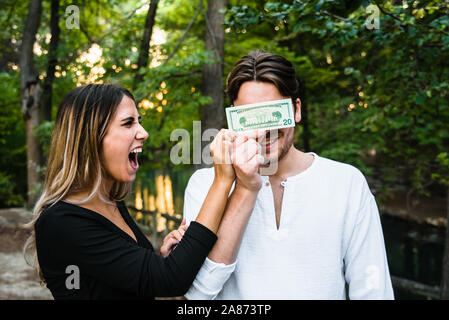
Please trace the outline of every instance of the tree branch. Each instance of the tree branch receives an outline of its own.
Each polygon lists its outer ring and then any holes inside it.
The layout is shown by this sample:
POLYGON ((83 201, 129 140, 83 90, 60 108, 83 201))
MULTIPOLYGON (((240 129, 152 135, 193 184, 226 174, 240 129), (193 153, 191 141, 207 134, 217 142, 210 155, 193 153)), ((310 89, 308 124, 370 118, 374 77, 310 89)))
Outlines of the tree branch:
POLYGON ((165 66, 170 58, 172 58, 179 48, 185 39, 187 34, 193 25, 198 16, 202 10, 203 8, 203 0, 200 0, 199 2, 199 6, 193 17, 189 23, 187 27, 184 32, 183 36, 182 36, 173 50, 166 59, 162 65, 163 66, 165 66))
POLYGON ((381 7, 377 1, 375 1, 376 5, 383 14, 387 15, 400 22, 401 24, 402 27, 403 25, 403 21, 398 17, 394 15, 393 14, 386 11, 381 7))
MULTIPOLYGON (((407 25, 398 17, 391 13, 384 10, 380 4, 376 1, 375 2, 376 5, 382 13, 391 17, 395 20, 399 22, 400 22, 400 26, 404 29, 408 28, 407 27, 407 25)), ((415 26, 420 27, 425 27, 441 32, 446 35, 449 35, 449 33, 443 30, 441 30, 433 26, 429 25, 425 25, 415 24, 415 26)))
POLYGON ((331 17, 347 22, 350 22, 351 20, 347 18, 344 18, 340 16, 333 14, 327 11, 322 11, 322 13, 331 17))
POLYGON ((105 38, 111 34, 119 30, 125 25, 129 23, 129 21, 134 15, 137 11, 146 5, 150 3, 148 1, 137 8, 131 11, 122 21, 122 22, 115 27, 106 32, 102 35, 96 38, 92 38, 89 34, 87 30, 85 28, 81 23, 82 19, 80 19, 80 31, 85 35, 88 40, 87 47, 90 47, 92 43, 97 43, 99 44, 105 38))
POLYGON ((89 46, 93 45, 91 44, 98 42, 90 36, 87 30, 81 22, 81 20, 79 24, 80 31, 84 34, 88 41, 89 46))
POLYGON ((106 37, 115 32, 119 30, 125 25, 129 23, 129 21, 134 15, 137 11, 143 7, 148 4, 149 6, 150 2, 146 2, 139 7, 130 12, 123 20, 122 23, 118 24, 117 27, 113 28, 98 38, 96 42, 99 43, 106 37))

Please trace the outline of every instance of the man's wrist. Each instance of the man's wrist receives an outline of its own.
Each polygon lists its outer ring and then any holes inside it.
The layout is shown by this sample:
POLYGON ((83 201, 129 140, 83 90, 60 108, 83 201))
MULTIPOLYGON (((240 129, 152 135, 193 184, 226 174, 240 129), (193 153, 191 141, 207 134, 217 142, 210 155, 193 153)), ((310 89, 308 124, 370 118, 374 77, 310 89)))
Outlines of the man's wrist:
POLYGON ((258 193, 260 189, 254 188, 250 188, 241 183, 240 183, 237 181, 236 181, 233 193, 236 194, 240 195, 238 196, 248 197, 257 196, 258 193))
POLYGON ((236 179, 235 189, 244 194, 257 194, 261 188, 262 183, 259 184, 261 185, 248 185, 243 183, 238 179, 236 179))

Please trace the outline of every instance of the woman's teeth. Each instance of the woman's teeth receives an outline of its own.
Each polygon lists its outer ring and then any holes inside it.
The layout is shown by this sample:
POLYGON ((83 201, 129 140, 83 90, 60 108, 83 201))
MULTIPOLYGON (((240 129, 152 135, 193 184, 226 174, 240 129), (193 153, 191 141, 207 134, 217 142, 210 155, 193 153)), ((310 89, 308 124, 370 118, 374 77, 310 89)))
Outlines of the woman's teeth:
POLYGON ((137 155, 138 153, 142 152, 142 148, 136 148, 130 152, 128 157, 131 165, 133 169, 137 170, 138 166, 138 162, 137 155))

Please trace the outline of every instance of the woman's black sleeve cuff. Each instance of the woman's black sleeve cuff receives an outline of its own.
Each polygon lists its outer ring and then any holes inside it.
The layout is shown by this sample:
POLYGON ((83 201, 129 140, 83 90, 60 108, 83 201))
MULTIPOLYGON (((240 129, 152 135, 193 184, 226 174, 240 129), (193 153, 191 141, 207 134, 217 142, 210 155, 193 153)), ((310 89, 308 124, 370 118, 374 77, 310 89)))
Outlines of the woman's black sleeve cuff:
POLYGON ((197 221, 192 221, 189 226, 186 232, 187 233, 188 232, 190 236, 194 238, 206 246, 206 251, 210 251, 214 245, 217 239, 217 237, 215 233, 214 233, 209 229, 200 223, 196 222, 197 221))

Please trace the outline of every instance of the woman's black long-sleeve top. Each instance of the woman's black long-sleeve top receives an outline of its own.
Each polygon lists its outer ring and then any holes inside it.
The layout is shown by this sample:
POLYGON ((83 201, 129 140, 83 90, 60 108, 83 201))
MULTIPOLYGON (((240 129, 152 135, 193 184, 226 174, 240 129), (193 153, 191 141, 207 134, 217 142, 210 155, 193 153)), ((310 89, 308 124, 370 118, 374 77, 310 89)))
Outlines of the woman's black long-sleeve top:
POLYGON ((39 263, 48 287, 55 299, 151 299, 155 297, 178 296, 184 295, 191 285, 209 252, 217 239, 214 233, 199 223, 192 222, 177 247, 165 258, 155 253, 153 247, 131 218, 123 202, 118 202, 117 205, 122 216, 135 235, 137 242, 125 232, 99 213, 63 201, 59 201, 42 212, 35 225, 36 245, 39 263), (79 289, 65 283, 73 283, 78 269, 79 271, 79 289))

